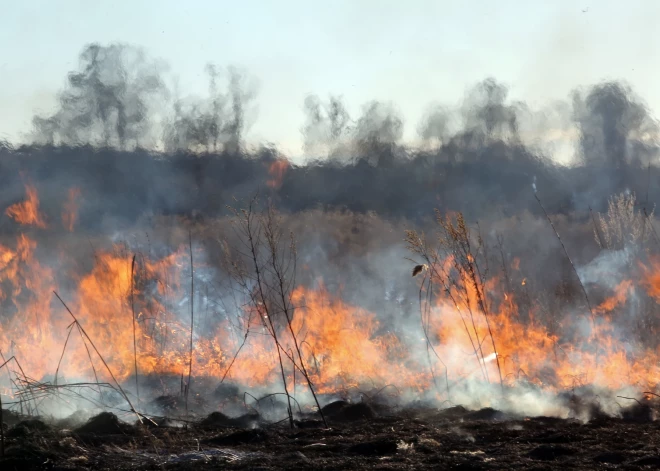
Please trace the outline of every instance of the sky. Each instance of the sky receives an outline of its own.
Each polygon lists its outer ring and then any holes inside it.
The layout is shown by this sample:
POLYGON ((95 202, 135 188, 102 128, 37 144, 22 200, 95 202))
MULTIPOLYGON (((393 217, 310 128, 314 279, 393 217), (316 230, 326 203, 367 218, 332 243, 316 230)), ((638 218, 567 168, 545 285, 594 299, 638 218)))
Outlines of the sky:
POLYGON ((660 15, 660 2, 653 0, 552 0, 466 0, 462 1, 426 0, 351 0, 317 1, 131 0, 111 1, 38 0, 4 1, 0 31, 0 138, 19 143, 30 127, 33 114, 52 110, 69 71, 76 69, 78 55, 85 44, 121 42, 142 47, 152 56, 168 63, 183 95, 205 95, 207 88, 206 63, 241 67, 257 80, 257 110, 246 139, 256 142, 271 141, 293 155, 302 152, 303 101, 308 94, 341 95, 355 117, 363 104, 373 99, 394 103, 406 123, 405 139, 414 141, 419 121, 430 103, 459 104, 468 89, 489 76, 509 86, 511 99, 524 100, 530 107, 541 107, 555 100, 567 100, 571 90, 611 79, 627 81, 653 112, 660 109, 660 88, 656 83, 660 37, 654 30, 660 15))

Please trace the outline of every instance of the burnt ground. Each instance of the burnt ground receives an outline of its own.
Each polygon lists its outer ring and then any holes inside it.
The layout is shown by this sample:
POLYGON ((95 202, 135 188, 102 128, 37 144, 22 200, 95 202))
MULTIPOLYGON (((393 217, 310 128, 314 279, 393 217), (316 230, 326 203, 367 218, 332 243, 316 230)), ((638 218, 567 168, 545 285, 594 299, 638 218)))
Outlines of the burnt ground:
POLYGON ((5 411, 5 454, 0 460, 0 469, 4 471, 30 469, 71 470, 202 470, 221 469, 252 470, 289 469, 341 470, 346 469, 448 469, 475 470, 513 469, 522 470, 587 469, 658 469, 660 465, 660 423, 654 420, 645 408, 623 414, 618 418, 600 416, 586 423, 575 420, 544 417, 512 417, 493 409, 469 411, 459 406, 446 409, 373 410, 369 405, 337 402, 324 407, 329 423, 327 430, 314 415, 298 421, 292 431, 287 421, 275 424, 260 423, 260 417, 254 414, 232 419, 217 412, 200 421, 183 426, 161 419, 140 426, 119 421, 114 414, 106 412, 75 428, 66 428, 67 422, 47 424, 37 419, 27 419, 5 411))

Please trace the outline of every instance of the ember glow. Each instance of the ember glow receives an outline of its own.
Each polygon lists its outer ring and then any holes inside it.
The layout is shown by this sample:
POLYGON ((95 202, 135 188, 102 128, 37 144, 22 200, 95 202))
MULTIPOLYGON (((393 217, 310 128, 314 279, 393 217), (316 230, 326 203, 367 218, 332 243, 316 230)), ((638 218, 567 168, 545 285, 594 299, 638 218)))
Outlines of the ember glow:
MULTIPOLYGON (((660 350, 632 343, 621 334, 617 317, 639 289, 660 302, 660 260, 652 260, 635 270, 639 278, 620 281, 595 308, 592 323, 587 315, 563 316, 553 326, 540 322, 541 307, 532 303, 522 316, 516 293, 506 291, 507 283, 495 276, 484 281, 488 316, 479 314, 479 293, 466 277, 428 304, 428 339, 418 332, 411 336, 383 325, 377 314, 343 301, 341 289, 331 292, 320 279, 312 286, 298 285, 293 292, 294 315, 292 325, 301 343, 304 361, 319 393, 338 393, 360 388, 392 386, 408 395, 446 400, 453 388, 467 382, 498 384, 513 388, 523 385, 551 393, 588 385, 612 390, 633 387, 640 391, 653 390, 660 381, 660 350)), ((111 380, 101 360, 92 354, 67 309, 53 295, 58 292, 89 337, 118 381, 127 383, 137 369, 140 376, 155 377, 161 375, 182 376, 189 363, 190 325, 186 316, 189 303, 189 247, 184 245, 161 258, 139 253, 132 268, 133 254, 125 244, 115 244, 111 250, 96 250, 93 267, 83 273, 67 274, 75 283, 75 289, 59 286, 53 269, 38 256, 38 243, 26 233, 20 233, 10 246, 0 246, 0 295, 12 314, 4 316, 0 329, 0 348, 4 357, 16 356, 27 376, 39 381, 51 378, 57 371, 59 384, 69 380, 111 380), (132 319, 136 319, 136 358, 134 354, 132 319)), ((194 330, 193 364, 195 376, 220 380, 225 378, 246 388, 276 389, 280 380, 276 352, 258 312, 244 304, 229 315, 205 325, 213 327, 194 330)), ((6 210, 17 222, 45 228, 36 190, 28 186, 28 200, 6 210)), ((526 284, 518 260, 513 260, 507 270, 518 286, 526 284)), ((294 351, 292 339, 282 328, 281 339, 283 350, 294 351)), ((71 228, 76 218, 71 203, 63 211, 71 228)), ((456 262, 450 257, 442 261, 442 270, 449 270, 456 262)), ((288 368, 287 381, 293 385, 296 381, 294 369, 288 368)), ((201 261, 197 272, 209 269, 201 261)))

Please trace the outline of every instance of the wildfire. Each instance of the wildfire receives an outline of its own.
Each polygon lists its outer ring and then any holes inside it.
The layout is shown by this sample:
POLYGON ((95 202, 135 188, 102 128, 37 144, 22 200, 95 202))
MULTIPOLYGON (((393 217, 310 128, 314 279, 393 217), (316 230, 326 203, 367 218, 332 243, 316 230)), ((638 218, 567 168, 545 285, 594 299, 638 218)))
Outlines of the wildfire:
POLYGON ((629 292, 633 289, 633 285, 631 280, 624 280, 616 287, 614 295, 608 298, 595 309, 595 312, 603 314, 609 313, 626 302, 629 292))
POLYGON ((346 304, 338 298, 331 296, 322 284, 315 291, 299 287, 294 294, 294 304, 304 306, 295 319, 293 330, 301 333, 301 337, 313 349, 307 353, 312 361, 315 383, 321 385, 320 392, 331 392, 350 387, 356 387, 366 382, 372 382, 383 385, 390 384, 403 384, 409 388, 422 389, 428 386, 428 378, 418 365, 412 368, 399 340, 394 335, 376 335, 378 321, 373 313, 346 304))
POLYGON ((6 214, 18 223, 22 225, 33 225, 40 228, 45 229, 47 225, 43 216, 39 210, 39 201, 36 189, 30 185, 26 185, 26 190, 27 200, 15 204, 6 209, 6 214))
MULTIPOLYGON (((613 315, 640 286, 654 299, 660 299, 660 260, 640 268, 640 281, 623 280, 594 311, 599 316, 593 326, 583 325, 581 315, 563 319, 551 326, 542 323, 539 306, 521 312, 514 293, 506 293, 497 277, 484 282, 485 303, 474 284, 464 279, 463 289, 449 288, 429 306, 428 331, 421 344, 412 342, 395 330, 384 331, 376 314, 343 302, 340 293, 331 293, 322 283, 314 287, 298 286, 293 293, 294 315, 291 329, 297 333, 306 367, 319 393, 334 392, 369 385, 390 385, 418 392, 433 390, 439 366, 431 374, 428 350, 446 366, 445 380, 454 385, 470 379, 491 383, 501 382, 512 386, 522 382, 551 391, 589 384, 614 389, 632 385, 646 391, 660 382, 660 348, 633 348, 619 337, 613 315)), ((187 303, 188 289, 183 271, 189 256, 187 246, 162 258, 136 257, 120 244, 109 250, 98 250, 92 270, 75 277, 75 288, 62 293, 69 307, 92 340, 116 378, 125 382, 138 369, 140 375, 183 374, 189 361, 190 325, 180 306, 187 303)), ((29 376, 39 379, 53 375, 61 360, 60 378, 108 378, 98 358, 90 359, 89 346, 73 325, 66 309, 52 295, 59 290, 52 269, 38 261, 36 241, 21 233, 11 246, 0 246, 0 297, 5 308, 0 323, 0 350, 4 356, 15 355, 29 376)), ((269 386, 280 380, 276 353, 254 308, 242 306, 236 320, 227 318, 212 323, 213 328, 193 327, 195 374, 217 379, 226 377, 245 386, 269 386)), ((16 221, 44 225, 35 188, 27 187, 28 200, 6 210, 16 221)), ((282 334, 282 349, 293 352, 291 337, 282 334)), ((288 366, 286 373, 288 382, 295 383, 295 368, 288 366)), ((75 214, 74 205, 67 204, 63 214, 75 214)), ((70 190, 70 202, 78 198, 78 190, 70 190)), ((73 229, 74 215, 63 219, 73 229)), ((451 259, 444 262, 447 268, 453 266, 451 259)))

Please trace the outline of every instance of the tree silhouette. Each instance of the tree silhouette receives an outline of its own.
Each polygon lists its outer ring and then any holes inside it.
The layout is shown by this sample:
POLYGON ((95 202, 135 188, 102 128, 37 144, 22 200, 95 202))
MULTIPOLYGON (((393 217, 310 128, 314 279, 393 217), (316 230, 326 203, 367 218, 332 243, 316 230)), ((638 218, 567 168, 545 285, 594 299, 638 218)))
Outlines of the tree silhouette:
POLYGON ((160 75, 161 68, 158 63, 148 60, 141 49, 121 44, 104 45, 90 44, 85 47, 79 57, 79 70, 69 73, 66 88, 59 94, 59 109, 50 117, 35 117, 33 121, 36 140, 50 144, 57 143, 69 145, 91 144, 117 147, 124 149, 131 143, 136 146, 149 135, 152 124, 150 120, 153 100, 168 95, 160 75))

